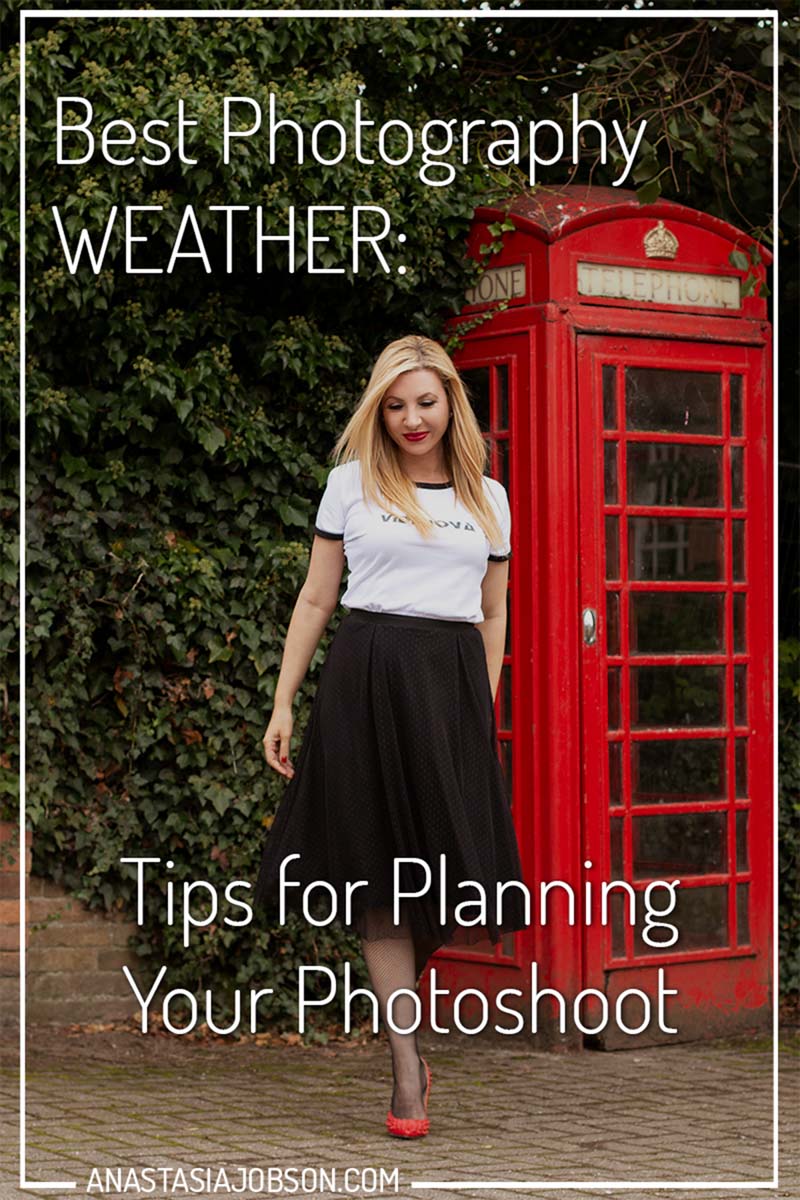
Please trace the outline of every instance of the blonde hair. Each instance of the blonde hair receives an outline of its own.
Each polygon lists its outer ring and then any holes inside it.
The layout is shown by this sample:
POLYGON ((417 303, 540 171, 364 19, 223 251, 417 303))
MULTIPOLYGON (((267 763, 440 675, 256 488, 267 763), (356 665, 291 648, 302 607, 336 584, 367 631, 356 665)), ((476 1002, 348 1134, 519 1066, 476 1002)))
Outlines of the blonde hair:
POLYGON ((401 468, 398 449, 386 430, 381 415, 381 404, 387 392, 401 374, 418 369, 433 370, 440 379, 449 403, 451 415, 442 443, 445 467, 456 497, 475 518, 492 545, 501 544, 502 534, 497 517, 484 489, 483 477, 488 461, 488 450, 458 371, 446 351, 432 339, 419 335, 410 335, 389 343, 376 360, 368 383, 354 412, 331 452, 335 463, 359 460, 364 499, 391 513, 393 505, 408 518, 424 537, 434 536, 436 528, 419 501, 414 483, 401 468))

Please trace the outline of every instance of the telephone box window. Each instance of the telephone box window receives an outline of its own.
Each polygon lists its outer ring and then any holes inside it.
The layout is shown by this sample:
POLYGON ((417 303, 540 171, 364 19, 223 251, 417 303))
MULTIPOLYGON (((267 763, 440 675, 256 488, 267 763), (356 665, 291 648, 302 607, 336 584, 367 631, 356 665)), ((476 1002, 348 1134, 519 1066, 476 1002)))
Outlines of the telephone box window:
POLYGON ((623 819, 613 819, 610 823, 610 879, 624 879, 623 855, 623 819))
POLYGON ((651 879, 723 873, 727 866, 726 814, 722 812, 704 812, 635 817, 633 821, 633 879, 651 879))
POLYGON ((499 364, 495 367, 497 383, 497 408, 498 412, 497 429, 507 430, 509 424, 508 407, 509 385, 509 370, 507 364, 499 364))
POLYGON ((628 541, 629 573, 631 580, 654 581, 724 581, 723 521, 700 518, 677 520, 669 518, 632 517, 628 521, 628 541))
POLYGON ((625 930, 628 920, 627 914, 628 906, 624 895, 618 891, 612 891, 610 897, 610 915, 612 934, 612 957, 618 959, 624 959, 626 955, 626 943, 625 930))
POLYGON ((604 446, 604 480, 605 502, 609 504, 618 504, 617 447, 617 442, 607 441, 604 446))
POLYGON ((733 520, 732 525, 732 569, 734 581, 740 582, 745 580, 744 524, 741 520, 733 520))
POLYGON ((745 799, 749 797, 749 792, 747 780, 747 738, 737 738, 735 745, 735 794, 737 799, 745 799))
POLYGON ((632 801, 633 805, 682 803, 688 800, 695 802, 713 802, 724 800, 727 794, 726 771, 726 741, 718 738, 695 738, 689 739, 635 740, 632 746, 632 801))
POLYGON ((733 508, 742 508, 744 504, 743 462, 744 450, 741 446, 731 446, 731 503, 733 508))
POLYGON ((619 592, 609 591, 606 595, 606 608, 607 654, 617 656, 620 652, 620 629, 619 592))
POLYGON ((602 388, 604 423, 604 428, 608 430, 617 430, 617 425, 616 376, 617 375, 616 366, 604 364, 602 368, 602 388))
MULTIPOLYGON (((637 920, 634 932, 634 948, 636 956, 673 955, 700 949, 725 947, 729 944, 727 886, 701 886, 697 887, 680 887, 676 889, 676 902, 673 911, 663 920, 677 927, 679 933, 678 940, 671 946, 662 945, 658 948, 648 945, 643 938, 644 919, 641 913, 637 913, 637 920)), ((665 931, 655 929, 650 936, 657 941, 664 937, 665 931)))
POLYGON ((708 652, 719 653, 724 651, 724 620, 725 598, 723 593, 693 593, 636 592, 631 597, 631 653, 640 654, 708 652))
POLYGON ((737 900, 737 923, 738 935, 737 940, 740 945, 746 945, 750 943, 749 898, 749 883, 737 884, 736 894, 737 900))
POLYGON ((740 810, 736 815, 736 869, 740 872, 749 871, 748 838, 748 828, 749 812, 740 810))
POLYGON ((722 461, 722 447, 717 446, 668 443, 631 442, 627 450, 628 468, 627 474, 628 502, 632 505, 682 507, 720 507, 722 503, 721 469, 722 461))
POLYGON ((747 722, 747 666, 738 664, 734 669, 734 718, 736 726, 745 726, 747 722))
POLYGON ((499 719, 499 729, 510 730, 512 726, 511 721, 512 710, 511 669, 511 664, 506 664, 501 668, 499 719))
POLYGON ((508 440, 497 440, 498 471, 497 476, 507 491, 509 487, 508 452, 508 440))
POLYGON ((730 431, 732 437, 738 437, 742 436, 742 375, 731 375, 729 382, 730 392, 730 431))
POLYGON ((620 668, 610 668, 608 672, 608 728, 612 730, 620 729, 621 721, 620 696, 620 668))
POLYGON ((724 688, 725 666, 670 665, 631 667, 631 715, 633 728, 653 728, 683 726, 715 727, 724 724, 724 688))
POLYGON ((722 431, 721 377, 716 373, 684 371, 666 371, 660 368, 627 367, 625 373, 626 421, 629 430, 687 434, 720 435, 722 431))
POLYGON ((746 612, 746 595, 740 592, 733 595, 733 615, 734 649, 735 653, 744 653, 746 649, 745 618, 746 612))
POLYGON ((620 569, 619 540, 619 518, 615 516, 607 516, 605 521, 606 531, 606 579, 615 580, 619 579, 620 569))
POLYGON ((623 805, 622 786, 622 744, 617 741, 611 741, 608 746, 609 754, 609 802, 611 806, 619 806, 623 805))
POLYGON ((489 367, 479 367, 462 371, 461 376, 466 387, 468 396, 482 432, 488 432, 490 428, 489 373, 489 367))

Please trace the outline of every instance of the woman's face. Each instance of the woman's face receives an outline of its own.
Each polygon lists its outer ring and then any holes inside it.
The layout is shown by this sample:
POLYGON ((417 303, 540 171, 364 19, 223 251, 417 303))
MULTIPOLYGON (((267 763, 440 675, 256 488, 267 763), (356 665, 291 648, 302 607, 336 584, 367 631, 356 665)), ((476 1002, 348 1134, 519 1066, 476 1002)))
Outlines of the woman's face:
POLYGON ((403 372, 387 390, 382 402, 383 419, 388 433, 401 452, 404 464, 408 469, 423 458, 427 465, 442 463, 442 449, 440 444, 449 423, 449 402, 440 377, 433 370, 420 368, 403 372))

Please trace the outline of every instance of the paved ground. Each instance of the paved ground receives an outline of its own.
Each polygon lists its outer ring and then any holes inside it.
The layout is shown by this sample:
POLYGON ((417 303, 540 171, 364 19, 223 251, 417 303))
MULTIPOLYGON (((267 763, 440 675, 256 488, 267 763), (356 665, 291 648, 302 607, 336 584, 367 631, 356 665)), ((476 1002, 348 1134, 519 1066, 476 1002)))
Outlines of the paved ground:
MULTIPOLYGON (((335 1185, 345 1189, 344 1169, 399 1171, 382 1194, 421 1199, 512 1197, 514 1192, 496 1187, 468 1190, 464 1181, 541 1181, 543 1187, 524 1186, 515 1194, 576 1200, 580 1197, 676 1198, 759 1196, 744 1188, 656 1191, 653 1181, 757 1181, 771 1178, 772 1054, 767 1039, 687 1045, 611 1054, 551 1055, 473 1038, 422 1039, 433 1070, 430 1136, 414 1144, 388 1138, 382 1125, 390 1090, 389 1056, 384 1043, 324 1048, 193 1045, 178 1039, 113 1032, 68 1037, 40 1029, 28 1031, 28 1179, 77 1182, 76 1190, 34 1191, 34 1195, 61 1197, 110 1194, 90 1185, 92 1168, 122 1167, 128 1195, 229 1195, 206 1187, 208 1167, 213 1181, 225 1166, 231 1191, 252 1198, 268 1168, 312 1168, 304 1181, 311 1194, 322 1195, 324 1180, 313 1172, 339 1170, 335 1185), (630 1190, 601 1188, 602 1181, 641 1181, 630 1190), (141 1175, 141 1168, 168 1168, 166 1193, 158 1175, 141 1175), (587 1183, 585 1190, 556 1188, 560 1181, 587 1183), (462 1183, 440 1189, 425 1186, 435 1181, 462 1183), (256 1168, 243 1188, 241 1168, 256 1168), (185 1189, 175 1169, 187 1171, 185 1189)), ((780 1051, 783 1114, 781 1184, 765 1194, 800 1200, 797 1124, 800 1033, 783 1033, 780 1051)), ((0 1200, 18 1200, 16 1154, 19 1075, 15 1040, 5 1031, 0 1114, 0 1200)), ((302 1195, 302 1179, 286 1174, 285 1186, 302 1195)), ((377 1195, 368 1172, 364 1186, 377 1195)))

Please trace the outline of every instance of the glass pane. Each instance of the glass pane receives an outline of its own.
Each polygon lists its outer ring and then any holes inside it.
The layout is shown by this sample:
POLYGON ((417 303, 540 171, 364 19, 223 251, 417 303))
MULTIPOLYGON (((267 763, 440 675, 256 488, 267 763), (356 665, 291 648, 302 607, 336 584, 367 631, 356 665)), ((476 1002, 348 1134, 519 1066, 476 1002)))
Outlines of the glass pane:
POLYGON ((512 760, 512 740, 504 740, 499 742, 500 752, 500 759, 506 786, 506 793, 510 805, 512 801, 513 791, 512 760))
POLYGON ((720 593, 632 593, 630 599, 630 628, 631 652, 642 654, 696 652, 721 652, 724 648, 724 596, 720 593))
POLYGON ((734 520, 732 523, 732 541, 733 559, 732 576, 734 581, 741 582, 745 580, 744 539, 744 522, 740 520, 734 520))
POLYGON ((618 495, 617 448, 617 442, 605 441, 604 446, 604 495, 606 504, 615 504, 619 502, 618 495))
POLYGON ((700 666, 670 665, 633 667, 630 671, 631 681, 631 720, 634 728, 687 726, 704 727, 722 725, 724 720, 724 688, 725 668, 721 666, 700 666))
POLYGON ((747 724, 747 666, 738 664, 734 669, 734 722, 736 726, 743 726, 747 724))
POLYGON ((634 741, 631 748, 632 804, 641 804, 681 802, 688 799, 698 801, 714 801, 726 798, 726 742, 722 739, 634 741))
POLYGON ((496 376, 497 398, 496 410, 497 414, 497 430, 508 430, 508 367, 505 363, 495 367, 496 376))
POLYGON ((623 820, 619 818, 611 821, 610 828, 611 880, 623 879, 623 820))
POLYGON ((742 436, 742 377, 738 375, 732 375, 729 382, 730 390, 730 430, 731 436, 735 437, 742 436))
POLYGON ((635 817, 633 821, 633 879, 645 879, 722 873, 727 867, 726 814, 722 812, 672 814, 635 817))
POLYGON ((460 374, 482 432, 488 432, 490 428, 489 383, 489 367, 478 367, 462 370, 460 374))
POLYGON ((602 388, 603 398, 604 428, 608 430, 615 430, 617 426, 616 383, 617 368, 612 365, 602 365, 602 388))
POLYGON ((620 617, 619 613, 620 603, 619 592, 606 592, 606 599, 607 655, 620 655, 620 617))
POLYGON ((608 728, 612 730, 620 729, 621 721, 620 690, 620 668, 613 667, 608 669, 608 728))
POLYGON ((619 579, 620 575, 619 566, 620 562, 619 547, 619 518, 615 516, 606 516, 605 521, 606 547, 606 578, 610 580, 619 579))
POLYGON ((612 935, 612 958, 622 958, 626 957, 625 944, 625 924, 628 918, 629 902, 620 891, 615 890, 610 893, 610 916, 612 935))
POLYGON ((609 805, 618 806, 623 804, 622 789, 622 742, 609 742, 609 805))
POLYGON ((738 944, 745 945, 750 943, 749 910, 749 883, 737 884, 736 892, 737 904, 737 936, 738 944))
MULTIPOLYGON (((634 953, 639 956, 660 953, 675 954, 702 948, 715 948, 728 946, 727 890, 724 885, 692 888, 677 887, 675 907, 667 916, 653 916, 653 922, 662 921, 678 929, 678 940, 671 946, 653 947, 644 942, 642 935, 647 910, 643 902, 639 907, 634 938, 634 953)), ((670 895, 665 889, 655 890, 651 898, 652 907, 664 911, 669 907, 670 895)), ((649 935, 652 941, 662 941, 671 931, 654 928, 649 935)))
POLYGON ((627 427, 631 430, 720 435, 722 431, 721 416, 721 375, 705 372, 668 370, 661 368, 628 367, 625 372, 626 414, 627 427))
POLYGON ((509 444, 507 440, 498 440, 497 444, 498 464, 498 478, 508 492, 509 490, 509 457, 508 452, 509 444))
POLYGON ((747 738, 738 738, 735 743, 735 793, 737 799, 743 799, 748 798, 747 771, 747 738))
POLYGON ((653 443, 629 443, 627 450, 627 495, 629 504, 645 505, 697 507, 719 507, 722 503, 721 471, 722 447, 718 446, 653 443))
POLYGON ((731 455, 731 503, 733 508, 742 508, 744 503, 743 463, 744 451, 743 447, 732 446, 730 451, 731 455))
POLYGON ((724 579, 723 558, 723 521, 703 518, 680 520, 665 518, 633 517, 628 520, 628 543, 629 577, 636 580, 655 580, 720 581, 724 579))
POLYGON ((512 726, 511 674, 511 663, 502 666, 499 693, 500 702, 499 706, 498 728, 504 730, 511 730, 512 726))
POLYGON ((742 872, 749 870, 748 839, 748 827, 749 813, 746 811, 740 811, 736 813, 736 867, 737 871, 742 872))
POLYGON ((734 651, 737 653, 744 653, 746 649, 745 618, 745 614, 746 598, 744 593, 735 593, 733 596, 733 629, 734 651))

